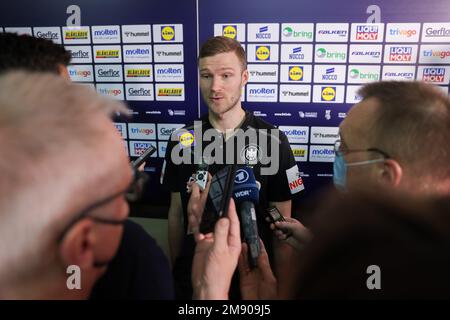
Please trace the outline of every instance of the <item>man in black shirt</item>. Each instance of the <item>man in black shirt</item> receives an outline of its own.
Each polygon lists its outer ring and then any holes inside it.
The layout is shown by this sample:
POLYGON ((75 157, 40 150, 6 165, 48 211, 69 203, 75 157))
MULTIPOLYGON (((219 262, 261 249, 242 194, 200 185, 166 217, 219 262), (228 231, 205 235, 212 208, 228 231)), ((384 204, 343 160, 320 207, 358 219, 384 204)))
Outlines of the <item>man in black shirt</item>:
POLYGON ((196 172, 200 163, 207 162, 209 174, 213 175, 227 164, 242 163, 252 167, 259 187, 259 204, 256 208, 259 235, 264 242, 272 261, 276 273, 279 279, 279 288, 281 296, 289 278, 284 276, 287 272, 291 247, 278 241, 272 242, 272 236, 269 227, 265 221, 265 210, 270 206, 276 206, 283 216, 291 217, 291 198, 304 188, 301 178, 288 141, 284 134, 271 125, 243 109, 241 103, 241 92, 249 77, 246 64, 245 52, 239 42, 225 37, 214 37, 206 42, 201 49, 199 59, 200 87, 203 98, 207 104, 209 111, 207 115, 173 134, 167 150, 162 179, 163 184, 171 193, 171 201, 168 218, 169 228, 169 242, 178 298, 190 299, 192 292, 190 280, 192 260, 195 244, 191 234, 193 226, 188 223, 187 204, 189 200, 186 184, 191 176, 196 172))

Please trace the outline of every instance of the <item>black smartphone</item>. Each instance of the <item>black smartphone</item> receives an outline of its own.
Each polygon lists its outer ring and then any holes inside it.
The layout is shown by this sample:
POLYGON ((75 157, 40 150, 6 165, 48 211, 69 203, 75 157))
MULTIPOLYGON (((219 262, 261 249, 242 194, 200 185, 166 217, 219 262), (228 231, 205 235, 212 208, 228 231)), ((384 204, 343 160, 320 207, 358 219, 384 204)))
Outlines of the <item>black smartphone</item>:
POLYGON ((139 168, 149 157, 151 157, 156 150, 156 147, 152 145, 147 149, 136 159, 132 162, 132 167, 135 169, 139 168))
MULTIPOLYGON (((274 223, 278 221, 281 222, 285 222, 286 220, 276 207, 269 207, 266 211, 271 223, 274 223)), ((286 238, 288 238, 292 235, 291 233, 281 229, 277 228, 277 229, 282 231, 286 236, 286 238)))
POLYGON ((279 211, 276 207, 269 207, 267 210, 267 215, 271 221, 273 223, 274 223, 278 221, 286 221, 279 211))
POLYGON ((228 209, 234 186, 234 182, 236 171, 236 165, 229 165, 217 172, 212 178, 205 209, 203 213, 199 231, 204 234, 214 231, 215 224, 219 218, 228 216, 228 209))

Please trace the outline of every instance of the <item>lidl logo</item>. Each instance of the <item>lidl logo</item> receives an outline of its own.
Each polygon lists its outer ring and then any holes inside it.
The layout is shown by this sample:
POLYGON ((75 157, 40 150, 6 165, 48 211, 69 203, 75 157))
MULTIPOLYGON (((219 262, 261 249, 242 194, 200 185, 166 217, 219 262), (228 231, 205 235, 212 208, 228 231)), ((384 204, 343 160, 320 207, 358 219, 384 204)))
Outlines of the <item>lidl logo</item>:
POLYGON ((194 139, 194 135, 192 131, 188 131, 190 132, 186 132, 179 135, 179 140, 180 144, 184 147, 188 147, 192 145, 193 144, 195 140, 194 139))
POLYGON ((255 54, 256 56, 256 60, 261 61, 269 61, 270 59, 270 46, 256 46, 256 50, 255 54))
POLYGON ((161 32, 162 40, 166 41, 170 41, 174 40, 175 36, 175 30, 174 26, 161 26, 161 32))
POLYGON ((289 80, 296 81, 301 81, 303 78, 303 67, 297 66, 290 66, 289 69, 289 80))
POLYGON ((335 101, 336 95, 336 88, 334 87, 322 87, 321 100, 324 101, 335 101))
POLYGON ((223 36, 233 39, 236 39, 237 33, 237 26, 235 25, 225 25, 227 26, 223 26, 223 28, 222 32, 223 36))

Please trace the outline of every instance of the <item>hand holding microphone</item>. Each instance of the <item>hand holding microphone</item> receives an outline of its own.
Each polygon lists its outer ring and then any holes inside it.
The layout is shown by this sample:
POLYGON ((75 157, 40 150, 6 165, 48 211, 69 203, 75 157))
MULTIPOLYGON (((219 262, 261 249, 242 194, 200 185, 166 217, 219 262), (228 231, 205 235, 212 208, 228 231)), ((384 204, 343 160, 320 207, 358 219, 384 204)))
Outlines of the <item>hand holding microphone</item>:
POLYGON ((235 177, 233 195, 234 200, 241 219, 241 222, 243 237, 248 246, 249 258, 250 265, 252 268, 256 267, 258 258, 261 252, 258 231, 255 205, 257 205, 259 201, 259 190, 252 168, 248 167, 244 167, 237 170, 235 177))

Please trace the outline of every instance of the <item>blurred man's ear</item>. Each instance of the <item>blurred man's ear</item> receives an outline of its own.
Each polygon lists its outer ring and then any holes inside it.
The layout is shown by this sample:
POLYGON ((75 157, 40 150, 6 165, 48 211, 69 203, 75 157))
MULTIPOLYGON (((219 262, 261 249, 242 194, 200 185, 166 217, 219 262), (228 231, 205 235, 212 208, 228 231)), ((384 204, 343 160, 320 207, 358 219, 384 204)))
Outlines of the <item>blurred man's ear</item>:
POLYGON ((60 255, 63 262, 66 266, 73 265, 78 265, 81 269, 92 268, 95 259, 94 250, 95 236, 93 231, 94 221, 85 218, 74 224, 66 233, 61 242, 60 249, 60 255))
POLYGON ((68 72, 67 68, 68 67, 63 64, 58 64, 58 71, 59 75, 68 80, 72 80, 71 79, 68 72))
POLYGON ((396 160, 390 159, 386 159, 379 169, 376 170, 380 170, 377 172, 378 178, 383 185, 391 186, 393 187, 397 187, 400 183, 403 175, 403 171, 401 166, 400 165, 396 160))
POLYGON ((242 77, 242 83, 241 85, 242 87, 246 85, 248 81, 249 77, 249 74, 247 69, 246 68, 243 72, 242 77))

